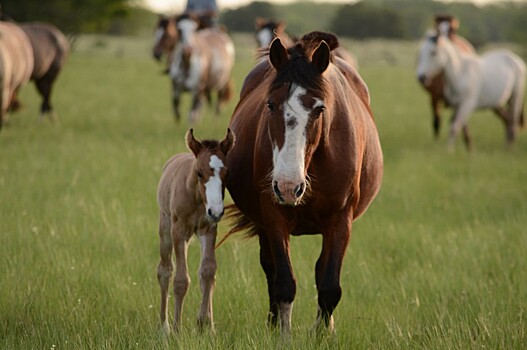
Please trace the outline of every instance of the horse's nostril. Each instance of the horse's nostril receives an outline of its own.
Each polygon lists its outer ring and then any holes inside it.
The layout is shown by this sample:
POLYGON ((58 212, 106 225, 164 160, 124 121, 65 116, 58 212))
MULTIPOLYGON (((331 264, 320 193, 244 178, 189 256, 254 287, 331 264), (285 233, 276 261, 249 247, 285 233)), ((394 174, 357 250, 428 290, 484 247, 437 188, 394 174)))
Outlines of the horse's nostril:
POLYGON ((280 201, 284 201, 282 195, 278 186, 278 182, 276 181, 274 181, 273 186, 273 190, 276 196, 277 196, 280 201))
POLYGON ((208 216, 213 217, 212 210, 209 208, 207 211, 208 216))
POLYGON ((298 198, 302 196, 304 192, 304 183, 302 183, 297 186, 296 186, 295 190, 295 194, 296 198, 298 198))
POLYGON ((424 84, 426 79, 425 75, 420 75, 419 74, 418 79, 421 84, 424 84))

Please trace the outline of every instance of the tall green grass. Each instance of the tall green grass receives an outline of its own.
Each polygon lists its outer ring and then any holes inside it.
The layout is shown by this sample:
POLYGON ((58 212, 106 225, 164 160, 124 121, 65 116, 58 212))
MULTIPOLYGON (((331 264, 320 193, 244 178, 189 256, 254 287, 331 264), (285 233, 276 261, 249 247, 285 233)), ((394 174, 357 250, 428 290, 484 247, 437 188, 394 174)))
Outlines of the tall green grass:
MULTIPOLYGON (((168 78, 160 73, 163 68, 150 59, 147 40, 86 37, 80 40, 57 84, 53 101, 60 121, 38 123, 38 97, 32 85, 21 91, 25 106, 0 133, 0 349, 102 349, 137 348, 226 349, 269 348, 282 345, 278 334, 265 327, 267 304, 265 279, 258 262, 258 241, 232 238, 217 251, 218 269, 214 306, 217 335, 198 333, 195 321, 200 298, 197 276, 199 245, 195 240, 188 251, 192 282, 186 299, 183 332, 166 340, 160 337, 158 326, 159 295, 156 274, 158 255, 156 188, 163 164, 173 153, 185 150, 183 136, 189 125, 185 119, 177 126, 172 116, 168 78)), ((298 287, 293 313, 293 338, 289 347, 306 349, 395 348, 449 349, 484 348, 519 349, 527 347, 527 258, 527 135, 521 134, 512 150, 506 150, 501 123, 489 112, 477 112, 470 121, 475 149, 469 155, 459 142, 453 154, 446 152, 446 112, 441 140, 433 141, 428 98, 415 81, 413 63, 416 51, 415 43, 346 42, 346 46, 358 55, 361 72, 370 89, 385 158, 385 175, 381 192, 367 213, 354 224, 352 238, 342 271, 343 298, 335 312, 336 336, 318 339, 309 335, 316 313, 316 289, 314 285, 314 266, 320 250, 320 237, 292 237, 292 259, 298 287)), ((194 126, 197 138, 223 137, 236 99, 217 117, 206 107, 202 122, 194 126)), ((252 64, 252 37, 236 35, 237 61, 234 76, 237 92, 252 64)), ((183 111, 188 109, 189 98, 184 99, 183 111)), ((220 236, 227 231, 222 223, 220 236)))

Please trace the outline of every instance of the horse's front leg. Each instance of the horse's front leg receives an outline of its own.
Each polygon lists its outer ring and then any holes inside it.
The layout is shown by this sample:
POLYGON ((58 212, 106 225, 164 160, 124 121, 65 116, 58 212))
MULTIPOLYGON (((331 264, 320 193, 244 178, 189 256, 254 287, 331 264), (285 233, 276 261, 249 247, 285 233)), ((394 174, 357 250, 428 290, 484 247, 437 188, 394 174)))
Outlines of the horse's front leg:
POLYGON ((174 280, 175 309, 174 320, 174 330, 178 331, 180 328, 182 317, 183 304, 186 293, 190 284, 190 277, 188 273, 187 260, 188 243, 192 233, 193 232, 177 222, 172 222, 172 238, 176 260, 176 270, 174 280))
POLYGON ((284 337, 289 337, 291 332, 291 319, 293 303, 296 293, 296 282, 293 273, 289 253, 289 236, 287 232, 276 230, 271 231, 267 231, 269 244, 273 259, 275 268, 275 274, 272 289, 274 295, 271 299, 271 302, 274 299, 278 307, 281 329, 281 335, 284 337))
POLYGON ((173 248, 171 234, 171 223, 170 218, 162 213, 160 213, 159 224, 159 235, 160 261, 158 266, 157 275, 158 281, 160 286, 161 296, 160 319, 163 330, 165 334, 170 334, 170 328, 168 318, 168 291, 171 277, 173 272, 172 253, 173 248))
POLYGON ((449 150, 453 151, 456 136, 457 136, 462 128, 464 131, 464 140, 466 148, 469 150, 471 149, 471 141, 466 128, 469 118, 474 111, 476 104, 474 99, 470 99, 465 101, 460 105, 456 107, 451 121, 451 126, 448 143, 449 150))
POLYGON ((215 275, 217 267, 215 252, 215 246, 217 231, 216 225, 204 233, 199 235, 201 246, 201 260, 199 270, 199 275, 202 298, 200 309, 197 320, 198 325, 202 330, 205 326, 209 326, 212 331, 214 331, 213 314, 213 306, 212 302, 213 298, 213 291, 215 283, 215 275))
POLYGON ((437 94, 432 93, 431 96, 431 104, 433 116, 433 120, 432 122, 433 126, 434 136, 436 139, 439 137, 440 129, 440 113, 439 108, 441 99, 437 95, 437 94))
POLYGON ((268 325, 274 328, 278 323, 278 314, 279 312, 278 305, 274 291, 275 269, 271 248, 267 237, 265 231, 259 231, 258 234, 260 246, 260 262, 261 266, 265 273, 268 287, 269 303, 268 325))
POLYGON ((343 260, 350 236, 352 223, 352 214, 343 212, 334 218, 331 222, 327 224, 323 234, 322 250, 319 258, 316 264, 316 283, 318 294, 318 312, 314 328, 318 333, 324 328, 332 332, 334 328, 332 314, 339 302, 342 294, 340 283, 340 274, 343 260))
POLYGON ((173 86, 172 93, 172 103, 174 114, 176 121, 176 122, 180 122, 181 117, 179 108, 180 102, 181 89, 178 82, 172 81, 172 88, 173 86))

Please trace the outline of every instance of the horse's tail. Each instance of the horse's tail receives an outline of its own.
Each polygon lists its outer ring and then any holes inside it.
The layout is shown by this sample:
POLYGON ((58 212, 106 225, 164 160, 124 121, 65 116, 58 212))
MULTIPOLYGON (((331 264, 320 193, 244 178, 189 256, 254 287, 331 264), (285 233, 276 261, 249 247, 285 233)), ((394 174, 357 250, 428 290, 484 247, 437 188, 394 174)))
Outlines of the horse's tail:
POLYGON ((253 237, 256 233, 256 228, 253 222, 238 209, 234 203, 225 207, 226 219, 234 222, 233 226, 221 240, 220 242, 216 244, 216 249, 220 247, 228 238, 234 234, 239 232, 246 231, 248 237, 253 237))
POLYGON ((518 123, 517 124, 520 128, 524 128, 524 108, 525 94, 527 74, 527 69, 522 60, 521 63, 520 68, 518 71, 514 88, 513 93, 511 97, 511 108, 513 120, 514 124, 518 123))
POLYGON ((218 91, 218 97, 219 101, 223 102, 227 102, 228 101, 232 98, 233 92, 233 84, 232 79, 229 79, 229 80, 225 86, 218 91))

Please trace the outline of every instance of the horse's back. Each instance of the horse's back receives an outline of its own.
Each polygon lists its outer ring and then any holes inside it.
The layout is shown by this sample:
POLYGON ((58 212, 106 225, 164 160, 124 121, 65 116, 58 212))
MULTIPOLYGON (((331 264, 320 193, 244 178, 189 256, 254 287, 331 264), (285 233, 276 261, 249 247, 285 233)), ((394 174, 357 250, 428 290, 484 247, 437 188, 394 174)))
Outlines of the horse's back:
POLYGON ((221 88, 227 84, 231 76, 232 69, 234 65, 234 60, 235 52, 234 45, 230 37, 223 31, 217 28, 207 28, 197 32, 205 46, 204 50, 209 51, 210 58, 208 72, 209 86, 221 88))
POLYGON ((16 24, 8 22, 0 22, 0 38, 2 47, 12 60, 12 65, 13 69, 11 73, 12 80, 11 81, 12 87, 16 89, 29 81, 34 66, 34 62, 31 44, 26 34, 16 24))
POLYGON ((50 69, 59 70, 62 66, 69 52, 69 43, 67 39, 61 31, 53 25, 45 23, 26 23, 20 25, 28 37, 33 48, 34 62, 33 79, 38 79, 47 74, 50 69))
POLYGON ((158 186, 158 191, 157 195, 159 208, 163 213, 170 214, 170 203, 175 191, 181 190, 177 187, 185 186, 187 178, 189 177, 192 170, 192 164, 195 157, 190 153, 178 153, 169 159, 164 165, 163 170, 158 186))

